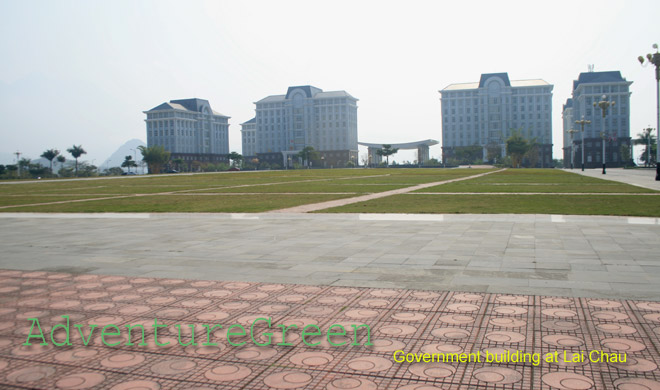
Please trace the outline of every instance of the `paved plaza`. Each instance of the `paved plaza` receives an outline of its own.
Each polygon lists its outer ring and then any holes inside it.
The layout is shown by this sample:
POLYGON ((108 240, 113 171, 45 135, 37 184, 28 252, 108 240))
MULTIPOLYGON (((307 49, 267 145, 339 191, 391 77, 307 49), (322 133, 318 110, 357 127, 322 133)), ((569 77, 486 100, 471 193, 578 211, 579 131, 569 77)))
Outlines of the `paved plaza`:
POLYGON ((526 215, 415 215, 369 214, 21 214, 2 213, 0 217, 2 268, 148 277, 177 277, 213 280, 434 290, 660 300, 660 220, 656 218, 526 215))
MULTIPOLYGON (((0 213, 0 388, 137 389, 468 389, 660 389, 660 218, 552 215, 312 214, 321 204, 298 212, 240 214, 204 213, 102 213, 96 214, 0 213), (101 337, 101 328, 112 324, 125 331, 127 325, 146 327, 145 345, 131 344, 126 333, 101 337), (52 327, 66 323, 62 315, 70 319, 70 346, 53 346, 66 340, 61 326, 51 339, 52 327), (227 335, 227 327, 236 324, 256 331, 256 339, 243 335, 227 335), (423 362, 424 356, 467 356, 467 361, 423 362), (269 346, 255 346, 268 342, 266 322, 257 318, 271 318, 273 336, 269 346), (36 336, 32 346, 25 346, 27 335, 38 335, 41 327, 47 346, 36 336), (168 326, 160 329, 158 344, 152 328, 155 319, 168 326), (304 334, 308 325, 322 334, 304 334), (344 328, 345 334, 323 337, 344 328), (203 326, 224 325, 210 332, 203 326), (282 336, 279 326, 292 327, 282 336), (98 325, 96 334, 88 327, 98 325)), ((648 178, 646 171, 622 175, 611 169, 607 177, 642 186, 648 178)))
POLYGON ((371 288, 344 287, 132 277, 28 271, 0 270, 0 384, 3 388, 124 389, 422 389, 660 389, 660 302, 371 288), (239 324, 250 330, 250 337, 227 330, 228 324, 239 324), (50 331, 69 320, 72 331, 67 345, 66 330, 50 331), (110 326, 107 336, 95 332, 89 325, 110 326), (162 326, 157 336, 152 328, 156 318, 162 326), (275 324, 281 324, 289 330, 283 335, 275 324), (24 345, 27 335, 36 336, 29 339, 32 345, 24 345), (208 328, 214 324, 224 324, 224 328, 208 328), (128 338, 128 326, 136 327, 128 338), (39 328, 30 328, 39 320, 39 328))

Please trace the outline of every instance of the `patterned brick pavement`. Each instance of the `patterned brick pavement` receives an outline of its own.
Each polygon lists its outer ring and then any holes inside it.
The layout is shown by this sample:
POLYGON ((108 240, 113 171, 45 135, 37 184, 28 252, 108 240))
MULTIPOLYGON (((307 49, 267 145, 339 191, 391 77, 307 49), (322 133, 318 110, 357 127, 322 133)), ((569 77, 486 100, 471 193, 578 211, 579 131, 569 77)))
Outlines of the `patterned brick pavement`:
MULTIPOLYGON (((0 388, 125 389, 418 389, 660 389, 660 302, 366 288, 230 282, 0 270, 0 388), (215 345, 203 347, 207 333, 202 324, 241 324, 248 328, 259 317, 272 317, 272 345, 258 347, 248 336, 234 336, 228 341, 225 327, 208 332, 215 345), (463 353, 479 356, 480 362, 395 363, 393 353, 399 350, 412 354, 463 353), (484 362, 489 355, 501 358, 522 353, 543 356, 558 351, 560 358, 557 362, 484 362), (333 324, 341 324, 347 328, 347 335, 330 337, 334 344, 349 343, 344 346, 332 346, 325 337, 304 335, 300 328, 315 324, 324 332, 333 324), (65 323, 61 316, 69 316, 71 346, 52 346, 51 327, 65 323), (611 357, 626 356, 626 363, 598 362, 578 358, 591 351, 603 351, 611 357), (32 338, 32 347, 23 345, 34 321, 27 318, 37 318, 49 345, 40 346, 41 339, 32 338), (121 334, 102 338, 98 327, 90 336, 89 325, 118 325, 121 334), (129 345, 126 324, 145 326, 145 345, 139 345, 140 328, 131 333, 134 345, 129 345), (372 346, 354 345, 366 343, 365 329, 353 331, 352 323, 370 325, 372 346), (286 332, 287 346, 276 345, 283 341, 277 324, 299 326, 286 332), (151 329, 155 318, 168 326, 158 330, 159 347, 151 329), (319 346, 307 346, 303 341, 320 342, 319 346), (245 341, 242 347, 228 344, 245 341), (182 324, 180 332, 173 324, 182 324)), ((263 320, 255 328, 255 340, 265 344, 267 339, 263 320)), ((65 343, 65 331, 61 328, 53 334, 56 342, 65 343)))

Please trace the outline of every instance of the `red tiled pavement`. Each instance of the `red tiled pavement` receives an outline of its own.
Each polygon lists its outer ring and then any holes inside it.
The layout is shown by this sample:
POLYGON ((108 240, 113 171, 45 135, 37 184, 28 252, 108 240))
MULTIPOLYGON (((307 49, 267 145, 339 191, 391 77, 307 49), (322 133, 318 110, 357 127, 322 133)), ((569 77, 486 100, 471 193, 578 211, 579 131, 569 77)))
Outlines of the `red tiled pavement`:
MULTIPOLYGON (((660 302, 380 289, 366 288, 183 280, 0 270, 0 388, 77 389, 282 389, 306 388, 331 389, 590 389, 660 389, 660 302), (396 363, 392 352, 399 350, 409 353, 478 353, 484 358, 486 352, 501 354, 520 352, 579 356, 583 350, 627 354, 627 362, 541 362, 538 366, 528 362, 485 363, 396 363), (288 331, 286 339, 292 346, 280 346, 281 334, 273 336, 273 345, 258 347, 246 336, 231 339, 248 342, 241 347, 228 345, 225 328, 213 330, 212 337, 218 346, 203 346, 207 330, 201 324, 242 324, 248 327, 258 317, 272 317, 272 324, 298 325, 298 329, 288 331), (351 324, 370 324, 373 346, 331 346, 324 337, 307 338, 322 344, 309 347, 302 342, 302 326, 313 324, 324 330, 337 323, 347 326, 348 334, 330 339, 336 344, 353 340, 351 324), (51 326, 63 323, 62 315, 70 316, 72 346, 41 346, 36 338, 31 346, 24 346, 32 321, 27 318, 38 318, 49 344, 51 326), (118 346, 104 346, 98 331, 89 336, 88 324, 121 326, 123 334, 108 338, 105 342, 120 342, 118 346), (128 340, 123 325, 145 324, 147 345, 125 345, 128 340), (151 327, 155 318, 170 327, 159 329, 158 341, 169 346, 156 346, 151 327), (81 324, 90 345, 85 346, 74 324, 81 324), (195 340, 199 345, 178 345, 192 343, 192 331, 188 324, 195 325, 195 340), (181 324, 181 334, 172 324, 181 324)), ((257 328, 257 341, 265 342, 262 323, 257 328)), ((54 339, 64 342, 64 334, 61 329, 54 339)), ((360 332, 358 339, 363 344, 365 334, 360 332)), ((133 336, 139 339, 139 328, 133 336)))

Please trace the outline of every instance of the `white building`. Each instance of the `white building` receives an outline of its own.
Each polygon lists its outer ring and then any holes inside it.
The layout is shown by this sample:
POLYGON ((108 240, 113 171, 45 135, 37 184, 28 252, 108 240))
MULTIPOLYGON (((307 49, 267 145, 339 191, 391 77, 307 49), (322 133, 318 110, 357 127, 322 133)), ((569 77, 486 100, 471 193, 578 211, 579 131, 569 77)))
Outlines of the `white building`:
POLYGON ((351 161, 358 164, 357 115, 357 99, 344 91, 325 92, 318 88, 308 85, 289 87, 286 95, 277 95, 269 96, 256 102, 256 153, 260 161, 291 166, 297 159, 296 154, 306 146, 311 146, 320 153, 323 165, 327 167, 340 167, 351 161))
POLYGON ((241 124, 242 155, 245 157, 248 156, 256 156, 256 117, 241 124))
POLYGON ((212 110, 208 100, 193 98, 194 99, 173 100, 146 111, 147 142, 148 146, 160 145, 170 152, 172 160, 180 158, 189 164, 194 161, 202 163, 207 162, 228 162, 227 155, 229 153, 228 122, 229 117, 212 110))
POLYGON ((513 130, 520 130, 522 136, 530 140, 535 138, 540 145, 540 159, 538 166, 551 167, 552 159, 552 94, 553 86, 541 79, 523 80, 509 80, 508 73, 495 73, 491 74, 482 74, 479 82, 456 84, 452 84, 440 91, 442 111, 442 138, 443 160, 453 157, 460 148, 481 147, 481 159, 486 160, 488 146, 497 146, 501 147, 501 155, 505 155, 505 142, 513 130))
POLYGON ((573 141, 574 162, 576 166, 581 166, 582 144, 582 135, 584 138, 585 168, 597 168, 602 166, 602 135, 606 138, 606 158, 607 166, 617 167, 626 164, 621 159, 621 147, 630 148, 630 95, 629 86, 633 83, 624 79, 619 71, 605 71, 603 72, 588 72, 580 73, 577 80, 573 81, 572 99, 570 99, 570 111, 566 113, 566 106, 564 106, 564 160, 570 162, 570 135, 566 131, 570 129, 581 130, 581 125, 575 124, 576 120, 584 119, 592 122, 584 126, 584 135, 579 132, 574 134, 573 141), (594 107, 594 102, 602 101, 603 95, 607 101, 615 102, 614 106, 607 109, 604 121, 605 134, 603 134, 603 121, 602 110, 598 107, 594 107), (567 113, 571 116, 570 120, 566 117, 567 113))

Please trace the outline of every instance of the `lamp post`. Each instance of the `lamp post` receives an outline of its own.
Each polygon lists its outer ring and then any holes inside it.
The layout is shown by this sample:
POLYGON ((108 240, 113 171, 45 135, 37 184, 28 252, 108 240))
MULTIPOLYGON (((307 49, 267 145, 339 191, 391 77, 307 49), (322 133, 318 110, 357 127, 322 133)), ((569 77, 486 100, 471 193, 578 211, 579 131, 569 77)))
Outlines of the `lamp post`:
POLYGON ((321 156, 321 159, 323 163, 323 168, 326 168, 325 161, 325 156, 321 156))
MULTIPOLYGON (((656 75, 656 96, 657 124, 656 128, 660 135, 660 52, 658 52, 658 45, 657 43, 652 46, 657 52, 653 54, 649 53, 646 55, 646 61, 655 65, 656 75)), ((657 148, 656 163, 656 175, 655 180, 660 182, 660 147, 657 148)), ((645 59, 642 55, 638 57, 639 62, 643 65, 645 61, 645 59)), ((660 136, 657 138, 660 145, 660 136)))
POLYGON ((580 125, 581 127, 581 133, 582 138, 581 143, 581 169, 583 172, 585 167, 584 160, 584 125, 587 124, 591 124, 591 120, 585 120, 583 115, 582 119, 575 122, 575 123, 580 125))
POLYGON ((574 134, 578 132, 578 130, 570 129, 566 132, 569 133, 571 141, 571 169, 574 169, 574 144, 573 140, 574 134))
POLYGON ((646 162, 647 166, 651 164, 651 160, 650 156, 651 150, 651 135, 653 130, 650 126, 644 129, 642 134, 646 133, 647 135, 647 157, 646 162))
POLYGON ((601 128, 602 150, 602 174, 606 174, 606 141, 607 135, 605 132, 605 119, 608 108, 615 105, 615 101, 608 101, 606 95, 602 95, 601 101, 593 103, 594 108, 599 107, 602 112, 601 128))

